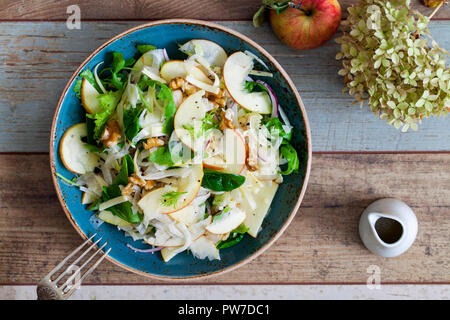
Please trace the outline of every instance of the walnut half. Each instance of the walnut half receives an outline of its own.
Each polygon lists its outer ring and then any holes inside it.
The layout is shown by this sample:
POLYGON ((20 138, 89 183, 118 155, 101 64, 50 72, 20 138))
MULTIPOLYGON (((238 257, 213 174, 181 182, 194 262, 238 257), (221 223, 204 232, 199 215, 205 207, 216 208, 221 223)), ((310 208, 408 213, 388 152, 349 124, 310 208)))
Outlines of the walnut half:
POLYGON ((119 124, 117 120, 110 119, 107 123, 102 135, 100 139, 106 147, 110 148, 111 147, 117 145, 118 142, 121 136, 121 129, 119 124))

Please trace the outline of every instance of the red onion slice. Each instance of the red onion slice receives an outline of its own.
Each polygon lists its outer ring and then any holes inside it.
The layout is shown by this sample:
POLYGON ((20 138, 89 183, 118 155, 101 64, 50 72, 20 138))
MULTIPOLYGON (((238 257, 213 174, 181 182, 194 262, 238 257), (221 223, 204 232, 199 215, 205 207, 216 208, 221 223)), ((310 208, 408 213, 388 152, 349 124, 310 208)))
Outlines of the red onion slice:
POLYGON ((135 251, 135 252, 148 253, 152 253, 160 251, 164 247, 157 247, 149 249, 139 249, 134 247, 129 244, 127 244, 127 247, 135 251))
POLYGON ((272 112, 271 116, 272 118, 276 118, 278 115, 278 109, 279 107, 277 99, 274 92, 270 86, 266 83, 260 80, 255 81, 268 89, 269 96, 271 100, 272 106, 272 112))

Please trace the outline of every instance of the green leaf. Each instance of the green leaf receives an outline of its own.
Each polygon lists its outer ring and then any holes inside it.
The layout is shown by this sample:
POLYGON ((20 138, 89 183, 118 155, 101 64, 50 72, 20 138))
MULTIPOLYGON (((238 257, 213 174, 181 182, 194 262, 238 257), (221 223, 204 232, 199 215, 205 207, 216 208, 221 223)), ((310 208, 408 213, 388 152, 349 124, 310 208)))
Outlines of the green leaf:
POLYGON ((105 94, 99 94, 98 96, 99 104, 102 109, 103 110, 95 114, 86 114, 86 117, 93 119, 95 126, 93 131, 94 133, 93 138, 98 141, 103 131, 105 125, 108 120, 115 110, 116 107, 122 96, 122 91, 110 91, 105 94))
MULTIPOLYGON (((112 207, 108 208, 108 210, 115 215, 124 220, 131 223, 137 223, 141 222, 142 218, 141 214, 139 212, 133 213, 132 207, 131 203, 127 201, 116 205, 112 207)), ((117 183, 107 187, 103 187, 102 202, 105 202, 116 197, 121 196, 121 191, 117 183)))
POLYGON ((136 49, 142 54, 146 54, 145 53, 153 50, 157 48, 156 47, 152 45, 139 44, 141 45, 136 45, 136 49))
POLYGON ((221 241, 216 244, 216 248, 219 249, 223 249, 231 247, 239 243, 244 237, 245 233, 247 233, 249 229, 244 223, 240 224, 237 228, 230 232, 230 236, 228 239, 224 240, 221 241))
POLYGON ((262 5, 253 16, 253 26, 255 27, 259 27, 263 24, 265 20, 265 16, 266 6, 262 5))
POLYGON ((233 233, 244 234, 248 232, 249 228, 243 223, 240 225, 235 229, 230 233, 233 233))
POLYGON ((224 173, 208 169, 205 169, 203 178, 202 182, 202 186, 211 190, 216 191, 230 191, 240 187, 245 181, 245 177, 237 174, 224 173))
POLYGON ((163 132, 170 136, 174 128, 174 117, 177 109, 173 97, 172 92, 170 88, 164 84, 158 83, 160 86, 160 90, 157 96, 158 99, 164 101, 164 113, 163 132))
MULTIPOLYGON (((103 188, 102 196, 100 200, 88 207, 88 210, 98 210, 100 203, 105 202, 109 200, 122 195, 119 185, 128 185, 128 177, 133 174, 135 169, 133 161, 130 155, 126 154, 122 160, 122 165, 119 173, 114 180, 112 185, 103 188)), ((138 212, 134 213, 133 212, 131 203, 127 201, 111 207, 107 210, 122 219, 131 223, 138 223, 142 220, 142 216, 138 212)))
POLYGON ((139 121, 139 117, 143 110, 143 109, 137 106, 135 108, 131 108, 124 110, 123 115, 123 120, 124 132, 127 139, 131 141, 138 133, 140 128, 139 121))
POLYGON ((252 81, 247 81, 245 84, 244 88, 249 92, 265 92, 269 93, 268 89, 263 85, 260 83, 252 81))
POLYGON ((283 123, 278 119, 280 118, 270 118, 265 124, 265 125, 269 131, 272 136, 278 136, 289 141, 291 140, 292 136, 292 129, 288 134, 283 128, 283 123))
POLYGON ((149 159, 152 162, 156 163, 160 165, 173 166, 174 163, 173 163, 170 151, 169 150, 168 146, 164 146, 157 148, 155 151, 150 154, 149 159))
POLYGON ((162 197, 161 202, 162 205, 168 207, 176 207, 176 205, 181 195, 188 193, 186 192, 180 192, 173 191, 165 193, 160 197, 162 197))
POLYGON ((103 202, 101 197, 87 207, 86 209, 90 211, 95 211, 99 210, 100 204, 103 202))
POLYGON ((288 166, 286 170, 285 171, 281 171, 281 174, 285 175, 289 175, 293 172, 297 173, 299 168, 299 159, 297 153, 297 151, 293 148, 291 144, 287 143, 285 144, 284 144, 280 147, 280 151, 282 155, 288 162, 288 166))
POLYGON ((220 250, 221 249, 225 249, 234 246, 240 242, 244 237, 246 235, 242 234, 240 234, 235 237, 231 237, 225 240, 220 241, 216 244, 216 248, 220 250))
POLYGON ((74 92, 76 97, 80 99, 81 97, 81 91, 82 81, 81 79, 77 79, 75 83, 75 85, 73 89, 74 92))
POLYGON ((137 88, 140 100, 141 100, 147 110, 151 113, 153 113, 153 110, 152 109, 144 97, 143 94, 142 90, 141 90, 138 85, 137 88))
POLYGON ((173 120, 177 109, 175 103, 173 99, 172 90, 166 85, 160 82, 151 79, 145 75, 142 75, 137 85, 139 89, 143 91, 147 90, 149 86, 153 87, 157 86, 159 87, 159 91, 156 97, 159 100, 163 103, 164 112, 163 132, 170 136, 174 128, 173 120))
POLYGON ((103 69, 102 73, 106 71, 110 71, 110 76, 106 78, 102 81, 113 87, 114 89, 119 90, 123 89, 125 84, 127 81, 127 76, 121 71, 133 65, 136 61, 133 56, 127 60, 125 60, 121 52, 114 51, 110 54, 112 54, 112 60, 111 67, 103 69))
POLYGON ((126 155, 125 155, 122 161, 122 165, 120 170, 113 182, 113 184, 120 185, 124 185, 124 186, 128 184, 128 177, 132 174, 134 173, 134 164, 133 160, 129 154, 128 154, 126 155))
MULTIPOLYGON (((92 72, 88 69, 84 70, 78 75, 82 78, 86 79, 99 93, 103 93, 96 81, 94 76, 92 72)), ((80 83, 80 92, 81 90, 81 81, 80 83)))
POLYGON ((120 71, 125 67, 125 60, 121 52, 112 52, 113 59, 112 62, 112 72, 113 74, 117 74, 120 71))

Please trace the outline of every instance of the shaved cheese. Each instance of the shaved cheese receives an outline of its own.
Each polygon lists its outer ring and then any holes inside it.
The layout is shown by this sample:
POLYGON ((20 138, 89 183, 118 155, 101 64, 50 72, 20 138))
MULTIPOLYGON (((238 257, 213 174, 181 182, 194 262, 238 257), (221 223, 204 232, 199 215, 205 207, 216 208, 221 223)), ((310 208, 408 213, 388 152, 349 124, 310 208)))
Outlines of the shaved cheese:
POLYGON ((252 70, 249 73, 249 74, 258 76, 273 77, 273 74, 269 72, 264 71, 252 70))
POLYGON ((114 198, 100 204, 99 209, 101 211, 103 211, 109 208, 124 202, 126 202, 130 200, 129 197, 125 196, 121 196, 114 198))
POLYGON ((202 82, 189 75, 186 77, 186 81, 198 87, 199 88, 212 93, 217 94, 220 92, 220 88, 202 82))
POLYGON ((105 62, 101 62, 99 63, 98 63, 94 69, 94 75, 96 82, 104 94, 108 92, 107 91, 104 87, 98 76, 98 75, 97 71, 99 66, 105 62))
POLYGON ((152 68, 145 66, 143 67, 142 73, 149 77, 149 78, 153 80, 158 81, 165 84, 168 82, 162 78, 157 74, 156 73, 152 68))
POLYGON ((175 250, 175 253, 179 253, 189 248, 192 243, 193 239, 191 234, 187 228, 183 223, 178 223, 177 225, 181 230, 185 238, 185 242, 184 245, 175 250))

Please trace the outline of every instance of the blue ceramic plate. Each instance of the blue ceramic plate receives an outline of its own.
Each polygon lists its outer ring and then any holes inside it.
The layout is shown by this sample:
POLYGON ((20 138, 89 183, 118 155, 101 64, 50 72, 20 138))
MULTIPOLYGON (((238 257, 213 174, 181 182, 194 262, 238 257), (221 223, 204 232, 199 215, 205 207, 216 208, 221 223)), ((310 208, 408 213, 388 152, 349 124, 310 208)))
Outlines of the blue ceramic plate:
POLYGON ((104 238, 112 249, 108 258, 113 262, 128 270, 147 276, 168 279, 181 279, 202 277, 214 275, 235 269, 259 255, 273 243, 283 232, 296 214, 305 191, 310 171, 311 155, 310 131, 306 113, 297 90, 284 70, 262 47, 238 32, 210 22, 181 19, 157 21, 136 27, 116 36, 95 50, 81 65, 70 79, 61 96, 53 120, 50 145, 50 158, 54 184, 59 198, 67 217, 78 232, 85 239, 95 233, 104 238), (181 253, 165 264, 159 254, 136 253, 127 247, 127 243, 139 248, 149 248, 144 243, 135 242, 114 226, 105 223, 99 226, 92 222, 92 212, 85 209, 81 202, 81 191, 65 184, 55 177, 55 171, 71 179, 73 174, 64 167, 58 153, 59 142, 65 131, 74 124, 85 121, 85 112, 73 90, 77 76, 84 68, 92 69, 112 51, 121 51, 126 59, 138 54, 135 48, 136 44, 151 44, 161 48, 166 48, 171 59, 178 58, 183 60, 184 56, 178 49, 178 44, 182 44, 194 38, 209 39, 219 44, 229 53, 241 50, 248 50, 260 57, 269 67, 275 77, 265 79, 274 90, 280 103, 294 126, 293 143, 300 156, 300 172, 285 177, 285 181, 280 186, 257 239, 248 236, 236 246, 221 250, 221 260, 210 261, 197 259, 186 253, 181 253))

